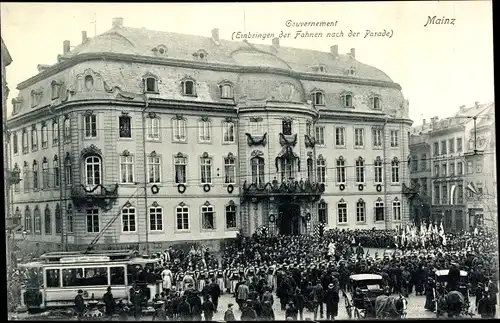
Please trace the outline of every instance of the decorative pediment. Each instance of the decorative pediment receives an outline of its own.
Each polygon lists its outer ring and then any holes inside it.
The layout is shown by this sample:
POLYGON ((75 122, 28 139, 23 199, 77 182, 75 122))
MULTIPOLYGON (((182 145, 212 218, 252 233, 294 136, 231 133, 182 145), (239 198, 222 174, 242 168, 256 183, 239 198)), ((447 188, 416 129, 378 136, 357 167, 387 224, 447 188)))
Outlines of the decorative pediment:
POLYGON ((22 97, 12 98, 13 112, 13 114, 15 114, 19 112, 22 108, 23 104, 24 101, 22 97))
POLYGON ((356 67, 352 66, 350 67, 346 70, 347 75, 356 75, 356 71, 357 71, 356 67))
POLYGON ((131 155, 131 154, 128 150, 124 150, 121 154, 121 156, 125 156, 126 157, 131 155))
POLYGON ((294 134, 290 136, 286 136, 281 133, 279 135, 280 146, 288 146, 295 147, 295 146, 297 142, 297 134, 294 134))
POLYGON ((184 120, 184 117, 181 115, 177 114, 174 118, 174 119, 179 120, 184 120))
POLYGON ((232 200, 230 200, 228 204, 228 206, 235 206, 236 205, 234 201, 232 200))
POLYGON ((156 113, 154 112, 149 112, 148 115, 149 118, 153 119, 158 117, 156 113))
POLYGON ((33 124, 31 127, 31 129, 36 131, 37 129, 36 124, 33 124))
POLYGON ((185 156, 183 153, 179 152, 175 155, 175 157, 180 158, 186 157, 185 156))
POLYGON ((381 162, 382 160, 380 156, 377 156, 375 159, 376 162, 381 162))
POLYGON ((157 157, 158 155, 156 151, 153 151, 150 153, 150 157, 157 157))
POLYGON ((65 163, 67 164, 71 164, 72 160, 71 156, 69 152, 66 152, 65 159, 65 163))
POLYGON ((153 53, 156 55, 166 56, 167 54, 168 49, 165 45, 161 44, 152 49, 153 53))
POLYGON ((266 133, 262 136, 253 136, 249 133, 245 133, 245 134, 247 137, 247 142, 249 146, 258 146, 260 145, 265 146, 267 142, 267 133, 266 133))
POLYGON ((18 164, 16 162, 13 169, 14 172, 20 172, 20 169, 18 164))
POLYGON ((225 119, 225 122, 233 122, 233 118, 231 117, 225 117, 224 121, 225 119))
POLYGON ((254 150, 253 152, 252 150, 251 157, 260 157, 264 155, 264 153, 262 151, 258 150, 254 150))
POLYGON ((34 166, 38 165, 37 160, 33 160, 33 166, 34 166))
POLYGON ((83 71, 83 73, 77 74, 76 79, 76 92, 86 92, 105 91, 103 77, 98 73, 89 68, 83 71))
POLYGON ((149 78, 155 78, 153 79, 158 80, 158 77, 154 74, 150 72, 145 73, 142 77, 143 82, 144 81, 149 78))
POLYGON ((339 201, 339 203, 345 203, 345 201, 342 197, 339 201))
POLYGON ((54 155, 53 161, 58 161, 58 156, 56 155, 54 155))
POLYGON ((359 198, 357 202, 357 203, 364 204, 365 203, 363 199, 361 198, 359 198))
POLYGON ((93 110, 86 110, 83 115, 86 117, 91 116, 95 114, 93 110))
POLYGON ((314 148, 315 146, 316 141, 314 137, 306 134, 304 137, 305 140, 304 141, 306 147, 309 148, 314 148))
POLYGON ((179 206, 183 207, 187 205, 183 202, 181 202, 180 201, 179 206))
POLYGON ((129 117, 129 113, 127 112, 122 111, 121 114, 122 115, 120 116, 129 117))
POLYGON ((206 60, 208 55, 208 53, 207 51, 203 49, 200 49, 198 50, 192 54, 195 57, 201 60, 206 60))
POLYGON ((24 160, 23 167, 28 167, 28 163, 29 162, 25 161, 24 160))
POLYGON ((207 152, 203 152, 202 156, 200 157, 205 158, 209 158, 209 154, 207 152))
POLYGON ((338 159, 340 161, 344 161, 344 157, 343 156, 339 156, 338 159))
POLYGON ((129 201, 128 201, 124 204, 123 208, 128 208, 132 207, 132 203, 129 201))
POLYGON ((202 205, 206 206, 210 206, 211 205, 209 201, 207 201, 202 205))
POLYGON ((322 204, 326 204, 325 200, 324 199, 320 199, 319 203, 322 204))
POLYGON ((82 148, 81 154, 80 154, 82 158, 88 156, 93 155, 97 155, 102 156, 102 151, 95 145, 93 144, 89 146, 83 149, 82 148))
POLYGON ((229 152, 226 158, 229 159, 234 159, 235 158, 233 153, 231 152, 229 152))
POLYGON ((363 162, 364 160, 362 156, 360 156, 355 160, 363 162))
POLYGON ((42 163, 48 163, 47 157, 43 157, 42 163))
POLYGON ((392 161, 396 163, 399 163, 399 161, 397 157, 394 157, 392 161))
POLYGON ((398 202, 396 201, 399 201, 399 199, 400 198, 396 197, 395 196, 394 201, 398 202))
POLYGON ((159 205, 157 201, 154 201, 152 204, 153 207, 159 207, 159 205))
POLYGON ((310 158, 314 157, 313 156, 313 152, 312 151, 308 151, 310 152, 307 152, 307 156, 310 158))
POLYGON ((210 120, 209 117, 205 116, 203 116, 199 119, 204 122, 208 122, 210 120))

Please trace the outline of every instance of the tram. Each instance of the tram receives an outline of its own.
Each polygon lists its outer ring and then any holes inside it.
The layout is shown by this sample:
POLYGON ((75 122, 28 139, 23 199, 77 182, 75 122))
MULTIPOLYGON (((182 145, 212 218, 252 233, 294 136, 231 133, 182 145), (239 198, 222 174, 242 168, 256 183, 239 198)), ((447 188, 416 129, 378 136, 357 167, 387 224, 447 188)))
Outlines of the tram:
POLYGON ((141 288, 146 302, 151 303, 155 294, 161 292, 161 279, 156 278, 155 271, 161 263, 159 258, 139 257, 134 250, 107 250, 109 251, 75 252, 53 252, 44 254, 36 261, 18 265, 24 272, 24 284, 21 289, 21 306, 32 312, 53 308, 72 306, 79 289, 83 291, 83 296, 86 302, 92 300, 101 301, 108 287, 112 287, 112 293, 115 299, 131 300, 131 290, 135 287, 141 288))

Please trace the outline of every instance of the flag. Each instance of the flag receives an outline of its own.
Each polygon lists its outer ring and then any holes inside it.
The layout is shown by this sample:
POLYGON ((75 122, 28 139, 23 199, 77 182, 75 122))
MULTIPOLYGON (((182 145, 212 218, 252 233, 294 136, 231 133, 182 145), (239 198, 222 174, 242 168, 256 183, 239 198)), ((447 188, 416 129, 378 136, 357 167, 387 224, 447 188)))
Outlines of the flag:
POLYGON ((454 194, 456 187, 456 185, 452 185, 452 186, 450 190, 450 205, 453 205, 454 203, 454 194))
POLYGON ((437 235, 438 231, 438 227, 436 223, 434 226, 434 233, 436 233, 437 235))
POLYGON ((474 235, 477 236, 479 232, 477 227, 475 227, 474 231, 474 235))
POLYGON ((442 222, 440 225, 439 233, 437 233, 441 236, 444 236, 444 230, 442 222))
POLYGON ((403 245, 406 240, 406 233, 407 232, 403 231, 401 237, 401 242, 403 245))
POLYGON ((428 226, 427 232, 432 232, 432 225, 430 222, 428 226))
POLYGON ((471 191, 474 194, 478 194, 478 193, 473 182, 469 182, 467 186, 467 189, 471 191))
POLYGON ((351 242, 353 243, 351 244, 356 244, 356 241, 354 237, 353 237, 351 242))
POLYGON ((408 225, 406 225, 406 232, 407 234, 410 233, 410 229, 408 225))
POLYGON ((445 246, 446 246, 447 242, 446 241, 446 236, 443 235, 442 238, 442 245, 445 246))

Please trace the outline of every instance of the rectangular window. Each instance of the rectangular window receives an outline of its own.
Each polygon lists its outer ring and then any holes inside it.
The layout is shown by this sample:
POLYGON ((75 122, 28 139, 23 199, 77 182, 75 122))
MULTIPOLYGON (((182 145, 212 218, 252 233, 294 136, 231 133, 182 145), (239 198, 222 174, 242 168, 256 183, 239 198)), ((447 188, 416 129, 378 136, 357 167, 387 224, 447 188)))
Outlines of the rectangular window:
POLYGON ((252 183, 255 184, 260 187, 264 185, 265 178, 264 173, 264 159, 257 157, 251 159, 251 161, 252 183))
POLYGON ((345 128, 341 127, 337 127, 336 130, 336 146, 345 146, 345 128))
POLYGON ((428 192, 427 179, 425 178, 424 177, 421 181, 422 195, 427 196, 428 192))
POLYGON ((172 121, 173 141, 178 142, 184 142, 187 140, 186 125, 186 121, 185 119, 181 119, 177 118, 179 119, 173 119, 172 121))
POLYGON ((46 125, 43 125, 41 129, 42 147, 42 149, 44 149, 48 147, 48 130, 46 125))
POLYGON ((200 164, 201 170, 200 168, 201 174, 201 184, 211 184, 212 182, 212 159, 210 158, 201 158, 200 160, 200 164))
POLYGON ((316 144, 321 145, 325 145, 325 136, 324 132, 325 128, 323 127, 316 127, 315 132, 315 138, 316 144))
POLYGON ((420 166, 420 170, 422 171, 426 171, 427 169, 427 164, 428 166, 427 159, 426 153, 425 155, 424 153, 421 157, 420 166))
POLYGON ((474 170, 473 166, 473 162, 472 161, 468 161, 467 164, 467 174, 473 174, 474 170))
MULTIPOLYGON (((97 136, 97 115, 95 114, 88 114, 84 116, 84 130, 85 138, 87 139, 92 138, 96 138, 97 136)), ((122 125, 120 120, 120 130, 122 125)), ((122 137, 121 134, 120 137, 122 137)))
POLYGON ((71 164, 66 164, 65 167, 65 181, 67 186, 71 185, 72 183, 72 168, 71 164))
POLYGON ((148 157, 148 170, 149 180, 148 178, 149 183, 160 183, 161 181, 161 161, 160 157, 148 157))
POLYGON ((399 183, 399 162, 397 161, 392 161, 391 168, 392 172, 391 173, 391 177, 392 183, 399 183))
POLYGON ((131 117, 127 116, 120 116, 119 119, 119 137, 122 138, 131 138, 131 117))
POLYGON ((130 208, 123 208, 122 211, 122 224, 123 232, 135 232, 136 230, 136 212, 135 208, 134 208, 128 207, 130 208))
POLYGON ((67 212, 67 229, 68 233, 73 233, 73 215, 71 206, 69 206, 67 212))
POLYGON ((476 173, 481 173, 483 168, 483 164, 482 160, 476 160, 475 167, 476 165, 475 169, 476 167, 476 173))
POLYGON ((250 124, 251 131, 252 135, 256 135, 259 136, 264 134, 264 130, 263 123, 262 121, 251 121, 250 124))
POLYGON ((160 119, 156 117, 149 117, 147 120, 147 138, 150 140, 159 140, 160 138, 160 119))
POLYGON ((434 175, 435 177, 439 177, 440 169, 440 167, 438 162, 435 162, 434 165, 434 175))
POLYGON ((357 159, 356 162, 356 183, 364 183, 365 181, 365 176, 364 161, 360 159, 357 159))
POLYGON ((226 229, 233 229, 237 228, 236 215, 236 206, 234 205, 230 205, 226 206, 226 229))
POLYGON ((31 133, 32 151, 36 151, 38 148, 38 136, 37 129, 35 128, 33 128, 31 132, 31 133))
POLYGON ((382 129, 372 129, 372 133, 373 145, 374 148, 378 148, 382 147, 382 129))
POLYGON ((130 184, 134 183, 134 174, 133 170, 134 166, 133 156, 120 156, 120 161, 121 183, 124 184, 130 184))
POLYGON ((27 154, 28 152, 28 135, 26 131, 24 130, 22 133, 22 146, 23 154, 27 154))
POLYGON ((463 185, 458 185, 457 188, 457 203, 459 204, 463 204, 464 202, 464 196, 463 185))
POLYGON ((48 164, 47 162, 43 162, 42 165, 42 189, 46 189, 49 188, 49 171, 48 164))
POLYGON ((439 185, 434 185, 434 204, 438 205, 439 203, 440 205, 440 189, 439 185))
POLYGON ((443 163, 441 168, 442 170, 441 176, 447 176, 447 164, 445 163, 443 163))
POLYGON ((13 153, 14 155, 18 154, 18 137, 16 133, 14 133, 13 136, 13 153))
POLYGON ((47 287, 50 288, 59 288, 60 286, 60 269, 47 269, 46 272, 46 277, 47 287))
POLYGON ((317 179, 318 183, 325 183, 326 181, 326 164, 325 160, 321 158, 317 160, 317 179))
POLYGON ((433 147, 434 145, 433 151, 434 149, 434 156, 436 156, 440 155, 439 152, 439 142, 434 142, 433 147))
POLYGON ((376 222, 385 220, 384 203, 380 201, 379 201, 375 203, 375 220, 376 222))
POLYGON ((396 221, 401 221, 401 202, 399 201, 394 201, 393 204, 393 220, 396 221))
POLYGON ((162 208, 160 207, 150 207, 149 209, 150 227, 150 231, 162 231, 163 229, 163 219, 162 208))
POLYGON ((52 126, 52 132, 53 146, 54 146, 58 145, 59 141, 59 134, 58 123, 57 121, 53 121, 52 126))
POLYGON ((234 143, 235 141, 235 126, 233 122, 224 122, 223 125, 223 143, 234 143))
POLYGON ((66 143, 71 141, 71 120, 68 118, 67 117, 64 121, 63 134, 64 142, 66 143))
POLYGON ((328 222, 328 213, 327 204, 323 202, 322 202, 318 204, 318 222, 321 223, 327 224, 328 222))
POLYGON ((189 230, 189 211, 188 207, 184 206, 180 206, 176 208, 177 230, 189 230))
POLYGON ((361 201, 358 201, 356 207, 356 222, 361 223, 362 223, 366 222, 366 218, 365 203, 361 201))
POLYGON ((476 182, 476 188, 478 197, 479 196, 483 194, 483 183, 481 182, 476 182))
POLYGON ((457 175, 463 175, 463 162, 457 162, 457 175))
POLYGON ((395 130, 391 130, 390 132, 391 142, 391 147, 399 147, 399 140, 398 135, 399 137, 399 131, 395 130))
POLYGON ((199 141, 202 142, 210 142, 211 140, 211 122, 209 121, 199 121, 199 125, 198 123, 199 129, 199 141))
POLYGON ((363 147, 364 145, 364 129, 360 128, 355 128, 355 147, 363 147))
POLYGON ((38 175, 39 169, 37 164, 36 164, 34 165, 33 166, 33 188, 34 190, 38 190, 39 188, 39 173, 38 175))
POLYGON ((455 164, 454 162, 450 162, 449 167, 449 174, 450 176, 454 176, 455 174, 455 164))
POLYGON ((456 141, 456 147, 457 145, 456 150, 458 152, 462 152, 463 147, 462 138, 457 138, 456 141))
POLYGON ((345 224, 348 222, 347 219, 347 204, 345 203, 339 203, 337 207, 338 207, 338 223, 341 224, 345 224))
POLYGON ((338 159, 336 163, 338 164, 336 165, 337 171, 337 183, 346 183, 346 172, 345 161, 342 159, 338 159))
POLYGON ((374 175, 375 179, 375 183, 382 183, 383 181, 383 167, 382 160, 378 159, 374 161, 374 170, 375 174, 374 175))
POLYGON ((448 147, 449 153, 454 153, 455 151, 455 147, 454 142, 455 144, 455 139, 453 138, 454 139, 449 139, 448 143, 448 147))
POLYGON ((210 205, 206 206, 202 206, 202 228, 207 230, 211 230, 215 229, 215 216, 214 207, 210 205))
POLYGON ((307 178, 309 182, 313 182, 314 179, 313 178, 314 175, 313 170, 313 162, 312 158, 308 158, 307 161, 307 178))
POLYGON ((227 184, 235 184, 236 182, 236 165, 235 160, 233 157, 229 156, 225 158, 224 159, 224 167, 225 181, 223 181, 227 184))
POLYGON ((448 188, 446 184, 442 184, 444 185, 441 188, 441 195, 442 203, 440 203, 444 205, 448 204, 448 188))
POLYGON ((447 144, 446 140, 442 140, 441 143, 441 155, 446 155, 447 153, 447 144))
POLYGON ((97 209, 87 209, 86 213, 87 231, 89 233, 96 233, 100 231, 99 224, 99 210, 97 209))
POLYGON ((122 287, 125 283, 125 271, 124 267, 110 267, 110 272, 111 278, 110 278, 112 287, 113 286, 118 285, 118 286, 122 285, 122 287))
POLYGON ((178 184, 186 184, 186 175, 187 159, 184 157, 176 157, 174 158, 175 170, 175 183, 178 184))
POLYGON ((282 123, 282 131, 283 135, 291 135, 292 133, 292 121, 290 120, 283 120, 282 123))

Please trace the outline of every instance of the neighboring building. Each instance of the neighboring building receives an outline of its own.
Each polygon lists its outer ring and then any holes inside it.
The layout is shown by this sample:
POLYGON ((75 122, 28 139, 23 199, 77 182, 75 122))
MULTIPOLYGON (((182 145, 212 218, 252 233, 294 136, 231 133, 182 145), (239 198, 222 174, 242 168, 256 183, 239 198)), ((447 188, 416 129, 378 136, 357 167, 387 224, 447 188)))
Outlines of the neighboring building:
MULTIPOLYGON (((494 103, 480 104, 476 102, 474 106, 468 108, 461 106, 459 112, 452 117, 440 120, 436 117, 432 118, 430 123, 414 128, 410 149, 412 153, 413 168, 416 160, 421 160, 423 155, 430 156, 426 164, 430 169, 425 172, 412 168, 412 179, 414 188, 418 182, 419 197, 432 202, 429 214, 424 214, 430 221, 438 224, 442 222, 445 230, 459 231, 475 225, 473 208, 482 213, 484 207, 479 205, 478 193, 474 199, 475 203, 471 204, 466 197, 468 184, 472 182, 478 186, 480 191, 487 186, 496 195, 496 174, 484 173, 482 163, 487 163, 489 168, 484 169, 495 169, 494 122, 494 103), (477 123, 478 143, 483 138, 481 147, 477 155, 472 156, 474 139, 474 116, 477 116, 477 123), (430 182, 426 188, 429 193, 426 197, 422 190, 422 184, 428 182, 430 174, 430 182), (485 184, 488 178, 489 183, 485 184)), ((426 204, 419 200, 414 203, 413 217, 418 217, 420 213, 419 207, 426 204)))
POLYGON ((83 32, 82 43, 71 51, 69 41, 64 41, 64 52, 53 66, 39 65, 40 73, 18 85, 19 96, 13 100, 14 112, 8 123, 13 132, 12 150, 15 168, 24 180, 14 188, 14 211, 23 216, 24 226, 30 233, 26 241, 83 248, 100 235, 99 246, 154 244, 153 248, 190 240, 210 242, 233 237, 241 229, 247 236, 262 226, 269 226, 271 231, 286 234, 310 233, 320 220, 330 228, 392 228, 406 222, 409 216, 407 198, 402 193, 402 186, 410 183, 407 163, 411 122, 408 118, 408 104, 401 92, 401 87, 380 70, 356 61, 354 49, 347 55, 339 55, 337 45, 327 52, 281 47, 277 38, 271 46, 221 40, 216 28, 210 38, 123 27, 123 19, 116 18, 110 31, 91 39, 83 32))

